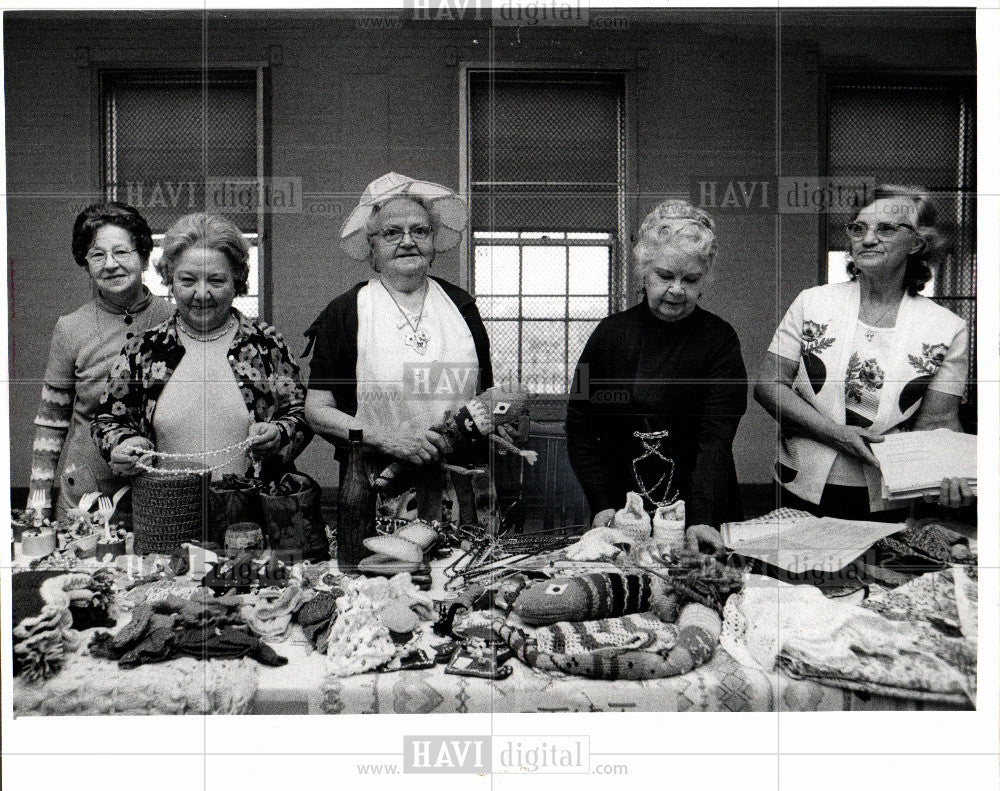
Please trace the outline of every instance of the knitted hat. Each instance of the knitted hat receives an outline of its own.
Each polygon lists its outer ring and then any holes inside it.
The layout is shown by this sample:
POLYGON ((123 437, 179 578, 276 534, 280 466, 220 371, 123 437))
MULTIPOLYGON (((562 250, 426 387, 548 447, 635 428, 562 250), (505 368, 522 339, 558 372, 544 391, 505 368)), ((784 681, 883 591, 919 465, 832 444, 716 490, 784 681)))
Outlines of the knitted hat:
POLYGON ((392 198, 403 197, 418 199, 427 209, 435 226, 434 248, 439 252, 455 247, 460 242, 468 221, 468 212, 465 202, 453 191, 439 184, 417 180, 391 171, 372 182, 367 187, 358 205, 347 218, 341 230, 341 249, 356 260, 366 260, 369 253, 369 245, 367 237, 367 223, 374 211, 379 209, 392 198))

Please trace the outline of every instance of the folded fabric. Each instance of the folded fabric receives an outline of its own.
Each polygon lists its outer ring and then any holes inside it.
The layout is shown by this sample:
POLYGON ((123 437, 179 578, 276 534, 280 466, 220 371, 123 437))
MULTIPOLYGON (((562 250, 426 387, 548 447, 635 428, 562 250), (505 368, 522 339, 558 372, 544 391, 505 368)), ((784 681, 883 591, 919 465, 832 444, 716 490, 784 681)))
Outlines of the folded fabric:
POLYGON ((423 558, 423 553, 421 547, 410 541, 394 536, 376 536, 364 539, 363 543, 367 549, 376 554, 383 555, 402 561, 412 563, 419 563, 423 558))
POLYGON ((578 541, 566 547, 565 552, 566 558, 572 561, 595 561, 612 559, 624 550, 615 544, 633 544, 633 539, 623 531, 608 527, 597 527, 585 532, 578 541))
POLYGON ((770 672, 776 665, 795 677, 808 678, 831 685, 877 684, 905 697, 911 692, 947 696, 964 695, 974 701, 975 677, 975 652, 972 643, 961 638, 948 637, 921 620, 890 620, 874 610, 844 599, 826 599, 818 589, 808 586, 792 586, 770 578, 751 576, 741 594, 730 597, 726 605, 721 643, 739 663, 770 672))
POLYGON ((77 648, 78 639, 72 630, 114 625, 115 621, 108 616, 108 608, 112 600, 113 574, 101 568, 93 573, 51 569, 12 574, 12 642, 14 675, 23 675, 27 681, 35 682, 50 678, 59 672, 68 653, 77 648))
POLYGON ((723 523, 721 531, 725 547, 743 556, 757 559, 792 573, 800 573, 812 571, 837 572, 862 555, 880 539, 903 529, 905 525, 899 524, 819 517, 800 511, 780 509, 760 518, 743 522, 723 523))
POLYGON ((536 669, 609 680, 618 679, 645 680, 683 674, 709 661, 719 640, 722 620, 711 608, 691 602, 683 608, 676 624, 666 624, 649 614, 635 614, 594 621, 558 624, 530 632, 504 621, 494 621, 493 630, 497 637, 507 643, 521 661, 536 669))
POLYGON ((357 578, 345 583, 342 595, 336 601, 337 613, 327 634, 319 636, 325 639, 326 666, 329 673, 337 677, 349 676, 374 670, 390 662, 409 649, 395 645, 391 637, 389 623, 400 625, 399 608, 400 604, 424 620, 431 620, 434 612, 434 601, 414 585, 409 574, 404 573, 391 578, 357 578))
POLYGON ((251 603, 244 605, 240 610, 240 616, 255 634, 262 637, 277 638, 286 634, 294 612, 302 602, 302 591, 295 582, 282 589, 258 592, 251 603))

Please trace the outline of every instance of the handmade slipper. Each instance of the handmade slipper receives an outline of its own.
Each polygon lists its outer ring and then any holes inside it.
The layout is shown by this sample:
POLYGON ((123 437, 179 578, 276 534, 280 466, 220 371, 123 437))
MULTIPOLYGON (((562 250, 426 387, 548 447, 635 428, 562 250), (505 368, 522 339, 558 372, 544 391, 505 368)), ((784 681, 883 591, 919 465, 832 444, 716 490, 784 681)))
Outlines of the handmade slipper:
POLYGON ((394 533, 394 537, 406 540, 415 544, 424 552, 434 543, 438 536, 437 532, 430 526, 426 524, 418 522, 414 522, 401 528, 394 533))
POLYGON ((374 554, 361 560, 358 565, 358 571, 362 573, 392 576, 399 573, 408 572, 412 573, 418 571, 422 565, 418 562, 401 561, 394 557, 383 554, 374 554))
POLYGON ((423 553, 417 544, 395 536, 376 536, 363 540, 364 546, 374 553, 388 556, 398 560, 413 563, 420 563, 423 559, 423 553))

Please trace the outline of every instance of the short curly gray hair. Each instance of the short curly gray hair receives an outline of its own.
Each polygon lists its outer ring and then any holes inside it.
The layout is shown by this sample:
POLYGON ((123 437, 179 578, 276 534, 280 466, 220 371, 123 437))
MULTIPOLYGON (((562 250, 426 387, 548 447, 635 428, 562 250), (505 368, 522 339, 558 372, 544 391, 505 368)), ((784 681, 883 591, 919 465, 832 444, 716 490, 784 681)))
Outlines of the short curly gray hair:
POLYGON ((234 280, 236 296, 248 294, 249 262, 249 246, 243 234, 235 224, 223 216, 201 213, 193 213, 181 217, 167 231, 163 240, 163 253, 156 265, 156 269, 165 285, 171 286, 174 268, 185 251, 192 247, 203 247, 221 252, 227 260, 234 280))
POLYGON ((634 248, 635 266, 641 275, 663 249, 677 249, 694 256, 702 262, 706 271, 710 271, 714 262, 717 250, 714 221, 708 213, 685 200, 669 199, 662 202, 647 215, 639 230, 638 240, 634 248))

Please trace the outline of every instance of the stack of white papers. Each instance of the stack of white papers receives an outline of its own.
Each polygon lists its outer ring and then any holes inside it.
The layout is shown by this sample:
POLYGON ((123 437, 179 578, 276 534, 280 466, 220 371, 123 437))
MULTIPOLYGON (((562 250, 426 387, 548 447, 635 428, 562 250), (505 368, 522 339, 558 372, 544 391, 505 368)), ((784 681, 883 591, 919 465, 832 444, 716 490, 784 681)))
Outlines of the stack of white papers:
POLYGON ((944 428, 931 431, 900 432, 886 435, 883 442, 871 444, 872 451, 879 462, 882 478, 882 498, 894 500, 910 499, 937 493, 943 478, 960 478, 971 479, 974 487, 977 476, 977 436, 955 432, 944 428))
POLYGON ((726 547, 740 555, 755 558, 793 573, 801 573, 813 571, 832 573, 840 570, 866 552, 879 539, 905 529, 905 524, 849 520, 813 516, 807 513, 781 509, 758 519, 722 525, 721 532, 726 547))

